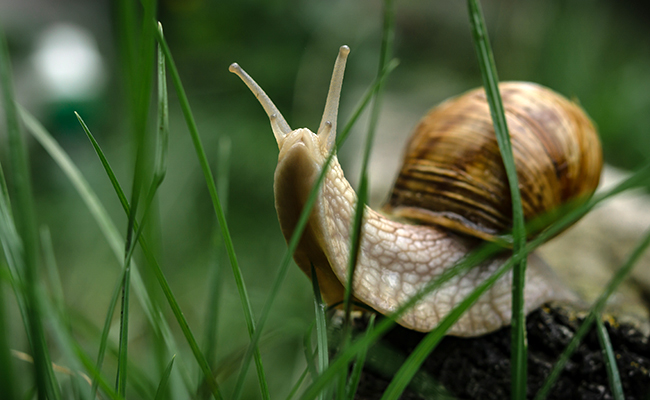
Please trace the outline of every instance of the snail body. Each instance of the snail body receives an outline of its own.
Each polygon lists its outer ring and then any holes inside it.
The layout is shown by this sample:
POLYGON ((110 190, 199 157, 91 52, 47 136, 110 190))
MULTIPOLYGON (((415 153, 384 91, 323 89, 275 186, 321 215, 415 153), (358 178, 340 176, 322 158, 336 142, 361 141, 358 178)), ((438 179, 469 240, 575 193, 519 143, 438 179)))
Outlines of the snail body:
MULTIPOLYGON (((391 313, 427 284, 463 258, 484 239, 493 240, 508 227, 509 190, 506 181, 498 181, 499 172, 485 171, 485 168, 504 168, 500 159, 484 156, 482 152, 499 151, 495 140, 488 139, 492 126, 484 95, 474 91, 447 102, 432 111, 419 125, 407 148, 404 165, 383 213, 365 207, 358 259, 352 285, 355 298, 383 314, 391 313), (455 131, 453 125, 462 125, 461 136, 478 129, 486 140, 470 139, 463 140, 477 148, 466 153, 455 148, 454 139, 444 138, 455 131), (467 159, 472 164, 444 166, 446 161, 455 158, 456 165, 467 159), (463 112, 456 112, 468 97, 474 98, 463 112), (460 198, 459 205, 444 209, 454 197, 460 198), (505 216, 498 218, 481 218, 492 215, 501 210, 505 216), (485 189, 496 180, 496 189, 485 189)), ((229 69, 240 76, 257 97, 267 113, 280 150, 274 181, 275 203, 282 232, 289 241, 310 191, 335 143, 337 111, 345 63, 349 49, 344 45, 339 51, 322 120, 317 134, 305 128, 292 130, 265 93, 236 63, 229 69)), ((350 237, 357 197, 334 156, 329 166, 308 223, 294 256, 296 263, 310 277, 313 264, 324 300, 330 304, 342 301, 347 283, 350 237)), ((542 171, 531 180, 545 179, 571 183, 578 188, 573 195, 561 189, 558 194, 533 193, 524 208, 527 218, 539 215, 570 199, 589 196, 596 188, 599 172, 587 178, 580 176, 583 164, 601 169, 600 145, 593 126, 579 108, 551 91, 532 84, 509 83, 501 85, 506 113, 513 110, 534 115, 536 101, 528 101, 522 110, 514 106, 531 89, 535 99, 542 93, 557 101, 539 112, 540 118, 551 121, 545 124, 561 127, 562 136, 578 126, 584 139, 543 139, 540 143, 571 150, 587 150, 588 154, 555 157, 553 151, 544 151, 559 167, 560 172, 542 171), (568 105, 573 107, 567 115, 579 115, 567 119, 562 108, 568 105), (576 161, 581 167, 565 165, 576 161), (538 203, 551 208, 543 211, 538 203)), ((508 257, 503 255, 486 261, 453 278, 425 297, 396 321, 407 328, 426 332, 433 329, 446 314, 481 282, 490 276, 508 257)), ((475 336, 489 332, 509 323, 511 315, 511 274, 505 274, 449 329, 448 334, 460 336, 475 336)), ((529 312, 547 301, 566 298, 567 294, 543 261, 532 253, 526 275, 525 311, 529 312)), ((512 130, 511 115, 508 119, 516 158, 519 152, 524 165, 536 170, 529 154, 537 149, 518 142, 522 140, 519 127, 512 130)), ((529 183, 520 176, 528 171, 517 163, 522 189, 529 183)), ((541 122, 534 122, 534 129, 542 130, 548 128, 541 122)))

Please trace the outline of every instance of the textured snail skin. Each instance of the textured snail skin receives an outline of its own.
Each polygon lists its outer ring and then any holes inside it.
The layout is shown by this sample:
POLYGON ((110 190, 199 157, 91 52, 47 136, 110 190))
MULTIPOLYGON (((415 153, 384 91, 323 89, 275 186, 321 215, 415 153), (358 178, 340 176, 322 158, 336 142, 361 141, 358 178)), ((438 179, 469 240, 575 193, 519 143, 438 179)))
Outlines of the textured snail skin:
MULTIPOLYGON (((476 244, 475 240, 458 236, 445 230, 429 226, 411 225, 393 221, 366 206, 358 261, 353 287, 356 298, 384 315, 394 311, 430 281, 464 257, 476 244)), ((357 196, 347 180, 335 156, 330 165, 305 232, 294 257, 298 265, 309 276, 313 262, 324 298, 330 305, 343 299, 348 266, 350 233, 357 196)), ((317 135, 307 129, 299 129, 289 133, 280 146, 280 152, 274 187, 278 216, 285 238, 290 238, 313 183, 318 176, 327 155, 317 135)), ((463 275, 454 278, 426 297, 397 320, 402 326, 425 332, 433 329, 446 314, 505 261, 507 257, 499 257, 478 265, 463 275)), ((474 336, 484 334, 509 324, 511 315, 511 274, 506 274, 479 299, 447 333, 459 336, 474 336)), ((526 312, 533 310, 546 301, 563 297, 563 292, 546 265, 534 256, 529 258, 525 295, 526 312)))

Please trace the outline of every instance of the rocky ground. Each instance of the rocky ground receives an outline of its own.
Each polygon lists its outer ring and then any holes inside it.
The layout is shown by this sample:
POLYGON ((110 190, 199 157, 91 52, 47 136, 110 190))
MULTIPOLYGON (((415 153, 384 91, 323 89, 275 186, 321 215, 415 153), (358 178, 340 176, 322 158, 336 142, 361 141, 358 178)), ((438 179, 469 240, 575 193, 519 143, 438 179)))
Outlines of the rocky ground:
MULTIPOLYGON (((510 399, 510 328, 506 327, 493 333, 475 338, 445 337, 425 362, 408 390, 403 394, 402 399, 456 398, 461 399, 510 399)), ((527 319, 529 350, 529 370, 528 397, 532 398, 543 383, 557 358, 569 342, 582 320, 581 316, 562 308, 546 306, 530 314, 527 319)), ((548 398, 553 399, 612 399, 608 379, 596 331, 592 329, 572 357, 548 398)), ((650 348, 648 336, 631 324, 619 324, 611 317, 605 321, 616 357, 626 399, 647 399, 650 394, 650 348)), ((396 370, 425 335, 397 326, 385 336, 383 340, 370 351, 356 399, 379 399, 396 370)), ((362 317, 354 323, 358 333, 365 329, 365 321, 362 317)))

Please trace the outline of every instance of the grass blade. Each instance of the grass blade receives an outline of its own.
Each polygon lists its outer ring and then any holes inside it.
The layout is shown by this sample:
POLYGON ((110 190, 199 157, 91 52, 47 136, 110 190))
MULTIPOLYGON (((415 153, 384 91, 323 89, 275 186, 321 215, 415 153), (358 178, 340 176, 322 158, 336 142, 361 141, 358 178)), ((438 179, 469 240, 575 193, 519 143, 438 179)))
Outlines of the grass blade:
MULTIPOLYGON (((344 351, 348 344, 351 336, 350 327, 350 315, 352 308, 353 285, 361 238, 361 234, 364 212, 368 196, 368 176, 367 169, 381 109, 381 96, 383 85, 382 83, 375 92, 361 166, 359 189, 357 193, 357 200, 350 241, 350 255, 348 267, 347 285, 345 287, 344 307, 345 313, 341 350, 344 351)), ((377 78, 381 77, 391 57, 394 37, 394 13, 393 0, 384 0, 383 29, 382 42, 378 67, 377 78)), ((347 365, 340 378, 338 396, 341 399, 345 397, 347 383, 347 365)))
POLYGON ((163 373, 159 384, 156 393, 155 400, 161 400, 165 398, 166 390, 176 355, 174 355, 165 369, 163 373))
POLYGON ((129 56, 124 62, 127 69, 131 71, 134 80, 126 80, 129 91, 128 96, 131 103, 129 110, 131 114, 132 130, 136 152, 131 194, 131 208, 128 216, 124 257, 124 265, 125 271, 123 283, 120 322, 120 330, 118 363, 116 381, 116 388, 121 395, 125 397, 127 373, 129 312, 131 257, 136 240, 134 239, 136 218, 141 199, 141 195, 144 183, 147 179, 147 175, 149 163, 149 154, 147 150, 147 126, 149 103, 153 74, 152 61, 154 57, 154 33, 155 27, 146 22, 155 17, 155 2, 148 0, 141 2, 144 9, 141 35, 135 35, 136 25, 132 5, 122 1, 120 5, 123 10, 125 18, 119 21, 127 41, 129 56), (138 51, 133 53, 136 46, 138 51))
MULTIPOLYGON (((352 233, 350 239, 350 255, 348 267, 347 284, 345 288, 344 306, 345 314, 343 325, 341 340, 340 351, 344 351, 349 343, 351 337, 350 320, 350 316, 352 309, 352 297, 353 293, 352 284, 356 267, 361 239, 362 222, 368 194, 368 179, 366 169, 368 159, 364 157, 364 162, 362 166, 362 172, 353 222, 352 233)), ((347 384, 348 372, 348 366, 346 366, 340 376, 338 388, 337 398, 341 399, 345 397, 347 384)), ((376 122, 378 115, 379 107, 373 107, 372 120, 376 122)), ((372 122, 371 127, 372 131, 368 133, 367 143, 369 143, 374 135, 374 127, 372 122)), ((369 153, 369 147, 365 148, 369 153)), ((377 99, 374 104, 378 104, 377 99)), ((314 276, 312 273, 312 280, 314 276)))
POLYGON ((118 365, 116 377, 116 390, 122 397, 126 397, 126 375, 128 355, 128 336, 129 314, 130 277, 130 265, 126 263, 121 282, 122 295, 121 300, 121 308, 120 329, 119 342, 118 365))
MULTIPOLYGON (((122 286, 125 270, 122 271, 114 289, 111 298, 100 338, 100 343, 95 368, 97 371, 101 371, 105 354, 109 334, 112 320, 122 286)), ((93 375, 93 380, 91 390, 93 397, 95 396, 97 391, 99 382, 97 380, 97 376, 93 375)))
POLYGON ((61 313, 65 308, 63 286, 54 254, 54 250, 50 230, 45 226, 40 229, 40 241, 42 245, 44 258, 44 265, 45 265, 50 287, 52 300, 57 311, 61 313))
MULTIPOLYGON (((373 104, 371 109, 371 113, 361 166, 360 181, 360 186, 358 192, 358 199, 355 208, 355 214, 350 244, 351 248, 346 289, 344 301, 344 306, 346 314, 344 332, 349 322, 349 317, 351 310, 352 288, 352 284, 358 256, 358 251, 360 243, 363 214, 364 209, 367 202, 368 192, 368 176, 367 169, 372 147, 381 109, 381 93, 383 86, 383 79, 375 92, 373 104)), ((394 37, 394 17, 393 0, 384 0, 384 26, 377 79, 379 80, 383 72, 386 68, 392 52, 392 44, 394 37)))
POLYGON ((625 398, 622 386, 621 380, 616 361, 616 357, 614 353, 608 332, 601 318, 596 319, 598 337, 602 348, 603 358, 607 372, 611 390, 615 400, 624 400, 625 398))
MULTIPOLYGON (((329 364, 329 356, 327 332, 326 319, 325 315, 327 307, 327 305, 323 303, 316 273, 312 263, 311 270, 312 284, 314 295, 315 318, 316 324, 318 367, 318 372, 321 373, 327 369, 329 364)), ((320 393, 319 398, 322 400, 331 398, 330 388, 329 388, 320 393)))
MULTIPOLYGON (((154 163, 154 184, 157 188, 162 182, 166 173, 167 151, 168 147, 169 129, 168 95, 166 77, 165 57, 159 45, 157 51, 157 63, 158 111, 157 136, 154 163)), ((158 30, 162 35, 162 25, 158 23, 158 30)))
MULTIPOLYGON (((218 328, 220 311, 224 265, 227 261, 224 259, 222 239, 219 238, 219 233, 215 231, 214 237, 215 259, 214 267, 211 271, 211 276, 209 280, 209 293, 206 308, 208 311, 205 318, 204 351, 208 364, 212 367, 214 367, 218 345, 218 328)), ((227 137, 220 137, 218 144, 217 175, 217 189, 220 196, 221 196, 224 215, 227 216, 228 210, 228 206, 227 202, 229 190, 230 158, 231 148, 231 140, 227 137)))
MULTIPOLYGON (((12 400, 16 398, 16 392, 14 388, 14 379, 13 364, 10 352, 10 342, 7 333, 9 326, 11 325, 6 323, 5 313, 4 292, 3 282, 0 279, 0 385, 3 389, 3 395, 6 396, 7 400, 12 400)), ((3 200, 7 199, 4 195, 3 200)), ((0 175, 3 175, 1 171, 0 170, 0 175)))
POLYGON ((92 384, 90 378, 81 372, 81 365, 78 358, 75 354, 74 347, 75 345, 72 336, 72 325, 66 311, 63 288, 57 265, 49 229, 43 226, 40 230, 40 234, 43 256, 49 282, 49 286, 51 293, 49 299, 43 290, 39 296, 42 309, 46 310, 50 326, 69 365, 72 370, 78 372, 71 374, 71 380, 81 398, 89 399, 93 397, 88 389, 86 389, 86 383, 92 389, 92 384))
POLYGON ((14 379, 13 364, 9 350, 10 348, 9 340, 7 335, 7 331, 10 325, 6 323, 5 315, 4 292, 3 283, 0 281, 0 387, 2 387, 3 393, 7 400, 11 400, 16 398, 16 395, 14 387, 14 379))
MULTIPOLYGON (((238 378, 237 387, 243 386, 244 378, 254 350, 257 348, 262 334, 263 329, 275 299, 279 292, 300 239, 305 228, 310 214, 315 202, 318 191, 324 179, 328 167, 335 153, 333 151, 326 159, 319 177, 317 178, 304 206, 292 236, 288 243, 287 250, 282 260, 268 298, 266 300, 257 325, 258 327, 252 339, 243 361, 241 370, 238 378)), ((356 108, 347 124, 338 136, 336 142, 336 148, 340 147, 348 137, 352 127, 384 81, 387 77, 397 66, 399 62, 392 60, 383 72, 381 77, 375 80, 356 108)), ((235 400, 239 399, 235 396, 235 400)))
POLYGON ((89 388, 85 387, 86 383, 90 384, 89 380, 83 383, 83 388, 79 382, 79 378, 87 379, 89 378, 80 372, 81 369, 77 358, 73 349, 73 344, 74 340, 70 333, 70 328, 67 323, 68 319, 64 310, 57 310, 57 306, 51 301, 47 301, 45 296, 41 290, 38 297, 41 304, 41 308, 46 311, 48 317, 49 325, 53 333, 54 338, 57 340, 58 348, 62 351, 64 358, 67 362, 69 367, 64 369, 69 376, 72 383, 76 387, 79 397, 86 399, 90 399, 90 393, 89 388))
POLYGON ((295 395, 308 374, 308 368, 305 368, 303 372, 292 388, 286 399, 287 400, 292 400, 295 395))
MULTIPOLYGON (((351 373, 346 392, 346 398, 349 400, 353 400, 357 391, 365 363, 366 358, 368 350, 368 347, 360 350, 358 354, 351 373)), ((366 334, 371 334, 373 330, 375 321, 376 314, 372 313, 370 317, 367 328, 366 334)))
MULTIPOLYGON (((91 143, 103 166, 106 173, 113 187, 120 187, 119 181, 117 179, 110 164, 106 158, 98 143, 95 138, 92 134, 82 118, 76 111, 74 113, 87 136, 91 143)), ((129 208, 127 199, 122 190, 117 192, 118 198, 121 204, 126 211, 129 208)))
MULTIPOLYGON (((506 171, 511 192, 513 211, 513 248, 515 252, 520 251, 525 244, 526 238, 523 213, 516 170, 507 125, 498 87, 498 77, 482 12, 477 0, 469 0, 470 18, 475 45, 478 56, 487 97, 489 103, 496 135, 506 171)), ((511 395, 513 399, 526 397, 527 367, 527 347, 525 327, 524 298, 525 273, 526 263, 525 259, 513 269, 512 308, 512 353, 511 357, 512 383, 511 395)))
POLYGON ((47 397, 51 399, 60 399, 60 394, 54 374, 52 370, 45 332, 42 321, 42 311, 37 300, 38 262, 39 247, 33 203, 28 156, 19 120, 17 108, 14 99, 12 75, 8 49, 2 29, 0 29, 0 83, 2 87, 2 98, 4 106, 9 146, 9 157, 11 168, 14 200, 14 211, 16 230, 19 235, 19 247, 11 250, 15 253, 16 259, 21 259, 21 264, 23 268, 22 283, 24 302, 27 308, 27 314, 26 327, 29 332, 30 344, 33 352, 35 376, 40 398, 47 397))
MULTIPOLYGON (((28 308, 24 294, 25 292, 22 276, 24 268, 20 252, 21 246, 19 235, 18 235, 11 212, 8 197, 0 196, 0 241, 2 244, 4 254, 4 258, 0 258, 2 264, 7 266, 7 278, 14 292, 16 301, 23 321, 28 343, 32 342, 31 334, 28 323, 29 318, 28 313, 28 308)), ((5 272, 3 268, 1 271, 5 272)))
POLYGON ((317 378, 318 374, 318 370, 314 361, 315 357, 316 359, 317 352, 312 349, 311 343, 313 330, 317 321, 314 320, 305 333, 303 340, 303 349, 307 366, 307 369, 312 378, 312 380, 317 378))
MULTIPOLYGON (((468 7, 474 42, 487 98, 490 107, 495 133, 505 168, 511 193, 513 230, 513 251, 516 253, 523 250, 527 239, 521 197, 511 143, 498 85, 498 77, 485 23, 480 5, 477 0, 468 0, 468 7)), ((527 390, 527 350, 526 329, 524 305, 524 295, 526 260, 525 258, 513 269, 512 286, 512 312, 511 323, 512 327, 511 364, 511 399, 517 399, 525 398, 527 390)))
POLYGON ((535 400, 541 400, 547 397, 551 389, 559 377, 564 367, 569 359, 580 343, 582 339, 589 331, 592 325, 600 316, 607 301, 612 294, 628 275, 638 260, 650 244, 650 229, 637 245, 621 268, 616 272, 604 290, 596 301, 592 306, 590 312, 574 335, 571 341, 561 355, 551 371, 544 384, 535 397, 535 400))
MULTIPOLYGON (((157 39, 167 60, 172 78, 187 125, 203 172, 220 228, 233 273, 243 309, 249 335, 253 336, 255 332, 255 322, 253 318, 253 312, 235 252, 234 247, 210 167, 198 131, 188 100, 173 58, 161 31, 157 30, 157 39)), ((269 399, 268 385, 266 380, 259 350, 255 348, 254 356, 261 392, 264 399, 269 399)))
MULTIPOLYGON (((97 383, 111 399, 119 400, 123 399, 108 383, 108 382, 98 369, 93 364, 90 358, 81 348, 77 341, 72 337, 72 333, 68 327, 63 326, 63 322, 69 320, 68 316, 64 314, 64 311, 53 308, 46 303, 45 299, 41 299, 44 309, 50 308, 48 313, 53 330, 60 346, 75 371, 79 371, 79 363, 81 363, 97 383)), ((96 398, 95 394, 92 390, 92 381, 86 375, 84 378, 91 387, 91 390, 83 397, 96 398)))

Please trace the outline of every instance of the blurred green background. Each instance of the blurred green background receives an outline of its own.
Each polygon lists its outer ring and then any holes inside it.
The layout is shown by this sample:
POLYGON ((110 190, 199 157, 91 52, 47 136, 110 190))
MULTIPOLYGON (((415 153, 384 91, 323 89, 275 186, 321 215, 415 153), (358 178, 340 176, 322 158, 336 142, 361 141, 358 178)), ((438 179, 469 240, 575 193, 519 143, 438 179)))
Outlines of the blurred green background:
MULTIPOLYGON (((277 148, 265 113, 248 90, 227 68, 236 60, 268 93, 292 127, 318 127, 337 47, 347 43, 351 48, 341 104, 341 127, 376 74, 381 35, 382 1, 282 1, 162 0, 159 5, 159 17, 189 97, 209 159, 216 169, 219 138, 231 139, 229 225, 254 309, 259 314, 286 247, 275 216, 272 187, 277 148)), ((516 1, 482 1, 501 79, 536 81, 567 96, 578 99, 599 127, 607 163, 631 170, 648 161, 650 150, 650 18, 645 1, 516 1)), ((131 186, 134 151, 128 127, 123 74, 121 68, 120 26, 113 1, 61 0, 0 1, 0 20, 11 50, 18 99, 48 127, 84 173, 119 227, 126 232, 126 219, 100 163, 72 112, 77 109, 95 134, 125 189, 131 186), (66 65, 63 71, 48 72, 48 65, 66 65), (79 46, 65 51, 70 42, 79 46), (80 61, 86 52, 91 61, 80 61)), ((199 166, 174 93, 170 88, 171 131, 167 177, 160 190, 151 234, 159 240, 159 261, 195 333, 201 340, 209 292, 210 275, 221 265, 220 321, 217 342, 220 372, 228 373, 229 367, 223 361, 247 345, 247 333, 230 268, 219 249, 216 220, 199 166)), ((437 102, 481 85, 464 1, 420 1, 396 2, 395 56, 401 63, 388 80, 371 174, 372 203, 380 203, 392 182, 403 144, 420 117, 437 102)), ((31 143, 31 160, 39 223, 50 228, 67 302, 80 321, 85 319, 97 328, 102 325, 119 266, 92 217, 64 175, 37 143, 31 143)), ((297 268, 292 268, 271 317, 262 350, 272 392, 284 397, 304 366, 301 340, 313 318, 311 285, 297 268)), ((131 350, 142 357, 141 368, 157 363, 150 355, 151 333, 137 301, 132 301, 131 350)), ((365 129, 363 120, 339 155, 350 180, 355 183, 365 129)), ((16 349, 27 350, 19 314, 14 307, 10 312, 16 349)), ((79 325, 77 334, 92 355, 96 353, 96 337, 79 325)), ((252 375, 248 396, 257 397, 257 386, 252 375)), ((109 359, 106 370, 110 377, 114 367, 109 359)), ((4 124, 0 124, 2 139, 6 138, 4 124)), ((4 144, 0 155, 6 159, 4 144)))

